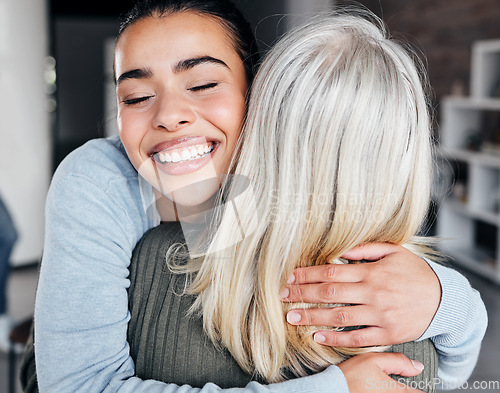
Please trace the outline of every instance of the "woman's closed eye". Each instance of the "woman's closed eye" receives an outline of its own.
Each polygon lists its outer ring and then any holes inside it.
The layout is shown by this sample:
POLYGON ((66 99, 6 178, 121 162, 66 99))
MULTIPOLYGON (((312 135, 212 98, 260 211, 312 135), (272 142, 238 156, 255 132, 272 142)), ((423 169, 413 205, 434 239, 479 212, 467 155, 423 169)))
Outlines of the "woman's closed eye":
MULTIPOLYGON (((143 103, 150 99, 154 97, 154 95, 146 95, 144 96, 137 97, 131 98, 127 98, 122 100, 122 103, 129 106, 137 105, 141 103, 143 103)), ((189 91, 194 92, 202 92, 216 87, 220 84, 217 82, 209 82, 211 83, 207 83, 195 86, 188 88, 189 91)))
POLYGON ((219 85, 218 84, 217 82, 213 82, 205 84, 204 84, 197 86, 192 87, 187 90, 194 92, 195 92, 207 90, 215 87, 219 85))
POLYGON ((144 102, 153 97, 154 96, 150 95, 148 96, 144 96, 133 98, 125 99, 121 101, 126 105, 133 105, 138 104, 144 102))

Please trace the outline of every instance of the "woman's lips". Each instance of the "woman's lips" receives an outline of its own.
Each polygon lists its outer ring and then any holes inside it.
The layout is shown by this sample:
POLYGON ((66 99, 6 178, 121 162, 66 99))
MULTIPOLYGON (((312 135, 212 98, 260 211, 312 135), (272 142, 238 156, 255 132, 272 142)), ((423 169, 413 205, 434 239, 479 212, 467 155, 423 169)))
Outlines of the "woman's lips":
POLYGON ((210 137, 204 136, 191 136, 187 137, 183 137, 164 141, 154 146, 148 155, 152 156, 157 153, 165 150, 178 149, 211 142, 215 143, 219 143, 220 141, 210 137))
POLYGON ((203 167, 210 162, 218 147, 219 143, 214 141, 206 141, 206 138, 196 138, 182 143, 172 145, 159 151, 151 156, 157 168, 170 175, 181 175, 194 172, 203 167), (195 143, 202 141, 204 143, 195 143))

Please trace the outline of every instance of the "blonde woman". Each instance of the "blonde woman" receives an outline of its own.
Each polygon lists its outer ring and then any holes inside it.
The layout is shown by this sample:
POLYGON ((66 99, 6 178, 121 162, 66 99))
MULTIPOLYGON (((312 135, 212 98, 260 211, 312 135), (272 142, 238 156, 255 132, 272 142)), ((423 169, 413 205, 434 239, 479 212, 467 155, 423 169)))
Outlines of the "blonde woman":
POLYGON ((397 44, 387 39, 379 27, 359 17, 341 14, 331 18, 317 19, 283 39, 271 52, 261 67, 253 85, 251 102, 234 173, 249 180, 251 192, 241 193, 234 181, 222 190, 226 198, 237 202, 237 218, 231 209, 225 210, 201 266, 188 264, 196 273, 188 292, 198 295, 193 308, 201 311, 207 335, 214 341, 223 343, 246 372, 256 372, 268 381, 277 382, 284 378, 284 369, 300 376, 323 369, 344 359, 343 354, 351 351, 316 344, 310 328, 289 327, 283 317, 283 306, 277 297, 295 268, 310 264, 340 263, 340 257, 355 246, 371 242, 405 244, 424 255, 426 248, 416 236, 428 209, 432 171, 430 126, 427 104, 419 73, 410 56, 397 44), (250 234, 238 242, 241 232, 250 234), (246 208, 255 205, 257 210, 246 208))
MULTIPOLYGON (((129 301, 132 316, 128 336, 138 376, 200 387, 210 381, 223 387, 245 385, 252 376, 260 381, 276 382, 321 371, 356 354, 387 349, 330 347, 316 343, 314 334, 319 328, 289 326, 283 315, 298 304, 283 304, 278 297, 296 268, 345 262, 340 256, 361 254, 367 250, 346 253, 356 246, 370 242, 383 243, 389 249, 395 245, 404 245, 423 256, 428 252, 427 241, 416 236, 428 209, 432 168, 429 114, 420 72, 413 59, 401 46, 388 39, 382 27, 361 17, 341 13, 332 17, 318 18, 280 41, 265 60, 254 82, 248 114, 229 180, 224 184, 218 197, 220 209, 209 214, 208 237, 197 242, 187 241, 186 226, 167 222, 148 233, 139 244, 132 261, 129 301), (204 339, 201 326, 214 345, 226 348, 239 366, 235 368, 227 355, 222 355, 204 339), (167 266, 177 273, 188 273, 187 293, 195 296, 175 296, 182 292, 186 276, 169 273, 167 266), (195 256, 201 249, 205 256, 195 256)), ((429 343, 406 345, 406 350, 424 362, 429 372, 418 386, 429 391, 434 390, 436 361, 429 343)), ((348 378, 350 391, 369 389, 373 374, 362 373, 358 380, 348 378)), ((348 377, 360 372, 356 365, 373 355, 361 355, 339 365, 348 377)), ((339 384, 331 389, 340 392, 344 388, 339 384)))

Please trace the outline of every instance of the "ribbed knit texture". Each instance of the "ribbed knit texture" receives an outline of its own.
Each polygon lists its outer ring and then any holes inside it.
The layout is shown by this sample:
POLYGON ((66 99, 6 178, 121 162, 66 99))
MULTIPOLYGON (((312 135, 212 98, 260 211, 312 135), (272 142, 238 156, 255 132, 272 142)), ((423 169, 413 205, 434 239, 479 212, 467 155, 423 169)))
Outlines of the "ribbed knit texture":
POLYGON ((242 371, 226 350, 218 350, 203 332, 202 321, 199 317, 186 315, 195 298, 191 296, 180 296, 185 282, 185 276, 173 274, 168 270, 165 258, 166 252, 172 244, 184 241, 180 224, 176 222, 161 225, 146 234, 137 246, 134 252, 130 269, 129 308, 132 316, 129 323, 128 340, 136 367, 136 375, 142 379, 154 379, 179 384, 188 384, 194 387, 201 387, 208 382, 212 382, 221 387, 244 387, 252 378, 242 371))
POLYGON ((409 377, 393 376, 393 378, 399 381, 404 382, 413 388, 432 393, 436 392, 436 381, 438 369, 438 356, 435 348, 432 342, 428 339, 423 341, 415 342, 415 341, 392 346, 388 352, 400 352, 406 355, 410 359, 420 361, 424 366, 422 373, 414 377, 409 377))

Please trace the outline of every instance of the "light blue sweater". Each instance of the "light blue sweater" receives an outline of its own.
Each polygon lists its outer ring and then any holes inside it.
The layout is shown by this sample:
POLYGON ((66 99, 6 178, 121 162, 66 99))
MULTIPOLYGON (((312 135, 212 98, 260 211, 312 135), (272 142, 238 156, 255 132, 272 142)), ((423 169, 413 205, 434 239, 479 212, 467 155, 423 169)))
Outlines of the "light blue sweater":
MULTIPOLYGON (((134 363, 130 356, 127 340, 127 325, 130 317, 127 294, 130 258, 135 245, 147 230, 158 224, 157 218, 149 217, 145 211, 152 195, 151 190, 140 186, 138 174, 129 161, 118 137, 107 139, 93 140, 69 155, 56 171, 47 197, 45 245, 35 308, 35 352, 39 388, 41 393, 92 392, 149 392, 214 392, 222 390, 211 383, 200 389, 148 380, 144 381, 134 377, 134 363)), ((430 262, 443 287, 441 305, 430 326, 421 339, 431 337, 439 353, 439 376, 445 382, 453 383, 466 380, 474 368, 487 324, 486 310, 478 293, 472 289, 465 278, 451 269, 430 262)), ((253 382, 242 389, 228 389, 223 391, 248 392, 323 392, 348 393, 346 379, 338 367, 330 366, 326 371, 315 375, 272 385, 263 385, 253 382)))

